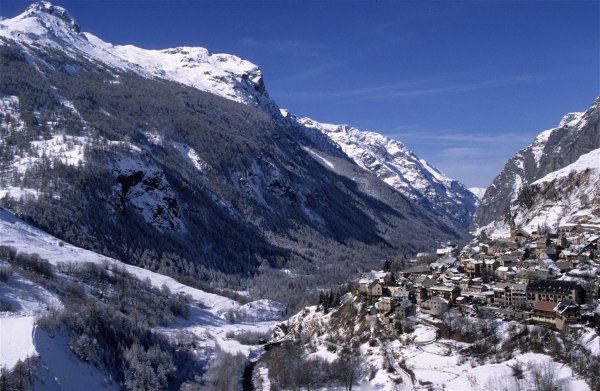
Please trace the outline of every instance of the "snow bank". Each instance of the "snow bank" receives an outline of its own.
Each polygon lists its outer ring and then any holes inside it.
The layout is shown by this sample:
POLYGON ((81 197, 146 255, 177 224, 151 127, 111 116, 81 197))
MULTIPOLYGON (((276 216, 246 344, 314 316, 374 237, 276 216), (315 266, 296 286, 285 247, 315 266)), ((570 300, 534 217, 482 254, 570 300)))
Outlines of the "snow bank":
POLYGON ((16 364, 18 360, 23 360, 36 354, 36 350, 33 343, 32 332, 34 328, 35 316, 20 316, 16 317, 0 317, 0 366, 4 366, 10 369, 16 364))

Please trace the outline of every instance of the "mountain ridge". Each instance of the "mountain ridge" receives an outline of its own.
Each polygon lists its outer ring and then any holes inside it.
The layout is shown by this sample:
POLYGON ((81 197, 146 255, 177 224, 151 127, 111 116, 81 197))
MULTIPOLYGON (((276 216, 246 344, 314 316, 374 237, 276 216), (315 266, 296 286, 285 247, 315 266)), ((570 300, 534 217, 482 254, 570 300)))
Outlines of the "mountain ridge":
MULTIPOLYGON (((336 134, 317 127, 307 126, 292 116, 283 116, 274 101, 269 97, 260 68, 250 62, 228 54, 213 54, 201 47, 180 47, 158 50, 148 50, 129 45, 112 45, 90 33, 82 32, 72 16, 64 8, 42 1, 32 5, 23 13, 13 18, 0 22, 0 35, 34 46, 44 45, 60 50, 71 56, 85 56, 89 59, 107 66, 134 72, 143 77, 158 78, 176 82, 263 110, 284 127, 305 127, 298 130, 305 136, 318 143, 330 153, 338 154, 336 147, 342 146, 341 151, 361 167, 374 173, 397 190, 406 195, 461 230, 467 229, 474 212, 475 200, 458 181, 451 180, 407 149, 401 142, 386 138, 384 143, 377 141, 379 148, 390 149, 376 154, 366 142, 358 152, 348 153, 348 144, 356 144, 350 137, 346 140, 332 139, 336 134), (357 153, 380 161, 385 173, 375 169, 363 159, 358 157, 357 153), (402 156, 392 157, 398 149, 403 150, 402 156), (418 165, 417 169, 407 169, 411 165, 418 165), (321 134, 328 137, 331 141, 323 140, 321 134), (391 158, 384 158, 381 154, 388 154, 391 158)), ((378 133, 363 133, 373 140, 383 138, 378 133)), ((77 72, 73 67, 66 71, 77 72)), ((113 83, 120 82, 114 78, 113 83)))
MULTIPOLYGON (((581 113, 568 113, 562 118, 557 127, 546 130, 537 135, 531 144, 517 152, 506 164, 487 190, 475 215, 471 228, 476 234, 482 230, 493 232, 499 229, 506 231, 506 216, 509 211, 514 214, 518 202, 523 203, 523 199, 531 196, 531 185, 542 178, 575 163, 581 157, 600 148, 600 97, 598 97, 586 111, 581 113)), ((525 213, 521 205, 520 212, 525 213)))

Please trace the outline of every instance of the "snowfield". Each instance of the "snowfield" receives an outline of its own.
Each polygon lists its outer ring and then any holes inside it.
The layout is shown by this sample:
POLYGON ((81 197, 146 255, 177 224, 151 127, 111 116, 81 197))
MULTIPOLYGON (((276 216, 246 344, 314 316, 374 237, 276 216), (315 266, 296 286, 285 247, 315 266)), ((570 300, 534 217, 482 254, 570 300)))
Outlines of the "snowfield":
POLYGON ((33 343, 33 335, 35 316, 5 316, 0 313, 0 366, 11 368, 16 364, 18 360, 23 360, 28 357, 36 355, 36 350, 33 343))

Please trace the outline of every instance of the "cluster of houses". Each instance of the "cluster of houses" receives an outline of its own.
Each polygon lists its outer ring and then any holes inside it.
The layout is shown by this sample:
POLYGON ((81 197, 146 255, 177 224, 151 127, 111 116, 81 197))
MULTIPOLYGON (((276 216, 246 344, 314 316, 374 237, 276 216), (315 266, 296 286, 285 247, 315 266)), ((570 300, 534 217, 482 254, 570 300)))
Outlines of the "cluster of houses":
POLYGON ((599 239, 600 227, 565 226, 555 233, 536 231, 530 233, 512 226, 509 239, 497 240, 482 238, 475 240, 461 250, 449 244, 433 253, 418 254, 411 267, 397 273, 378 271, 371 272, 359 281, 357 293, 369 301, 372 314, 387 322, 392 319, 403 319, 416 313, 418 307, 422 313, 440 316, 454 306, 469 311, 490 311, 501 317, 550 325, 562 330, 580 322, 586 308, 586 297, 597 297, 600 278, 599 239))

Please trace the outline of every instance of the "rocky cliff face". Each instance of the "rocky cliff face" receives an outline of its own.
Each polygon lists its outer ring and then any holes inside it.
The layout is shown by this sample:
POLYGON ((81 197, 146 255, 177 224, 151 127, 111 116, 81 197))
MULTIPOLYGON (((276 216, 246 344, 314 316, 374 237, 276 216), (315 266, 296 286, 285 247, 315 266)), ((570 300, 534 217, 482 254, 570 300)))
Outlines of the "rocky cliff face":
MULTIPOLYGON (((582 156, 600 148, 600 98, 597 98, 590 108, 582 113, 569 113, 560 122, 558 127, 544 131, 537 136, 531 145, 518 152, 514 157, 509 160, 502 171, 494 180, 488 189, 475 215, 471 228, 474 232, 484 229, 493 231, 505 226, 504 218, 509 211, 516 212, 515 201, 528 195, 520 195, 528 190, 529 186, 549 174, 557 171, 577 162, 582 156)), ((564 189, 556 189, 562 193, 564 189)))

